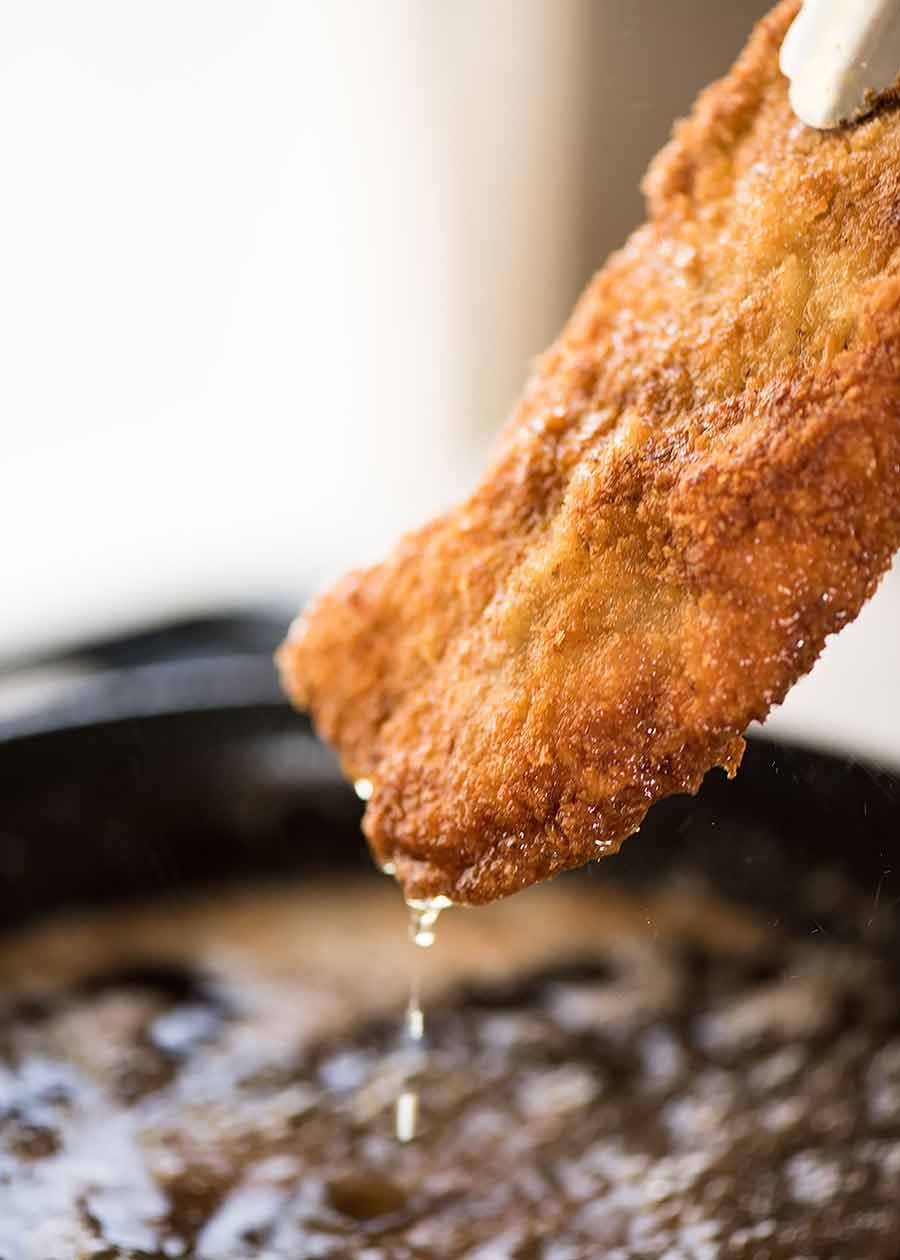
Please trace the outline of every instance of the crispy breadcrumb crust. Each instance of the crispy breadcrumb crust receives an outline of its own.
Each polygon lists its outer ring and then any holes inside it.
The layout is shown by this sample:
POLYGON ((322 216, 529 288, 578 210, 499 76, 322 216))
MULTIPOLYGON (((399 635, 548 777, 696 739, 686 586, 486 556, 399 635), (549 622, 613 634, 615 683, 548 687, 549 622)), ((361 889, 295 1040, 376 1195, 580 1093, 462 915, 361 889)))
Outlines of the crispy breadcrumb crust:
POLYGON ((592 280, 557 344, 541 359, 484 480, 466 503, 404 539, 383 565, 345 577, 299 620, 279 655, 285 685, 338 751, 347 774, 375 785, 363 825, 379 863, 391 863, 408 897, 444 895, 468 904, 488 901, 617 849, 661 796, 696 791, 710 767, 738 768, 747 723, 764 717, 871 595, 900 543, 900 116, 893 107, 853 128, 822 134, 799 124, 790 109, 777 51, 799 4, 787 0, 760 23, 730 75, 704 92, 646 176, 648 220, 592 280))

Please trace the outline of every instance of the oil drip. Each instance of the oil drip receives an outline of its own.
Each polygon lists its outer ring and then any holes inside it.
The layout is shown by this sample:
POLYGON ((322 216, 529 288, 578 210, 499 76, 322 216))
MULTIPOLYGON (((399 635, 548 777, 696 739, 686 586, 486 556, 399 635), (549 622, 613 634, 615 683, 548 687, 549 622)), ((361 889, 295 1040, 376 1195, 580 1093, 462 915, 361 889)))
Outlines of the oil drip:
POLYGON ((420 951, 427 950, 434 946, 436 925, 441 912, 452 904, 448 898, 440 896, 425 900, 411 900, 407 902, 409 913, 409 938, 415 949, 409 996, 404 1019, 404 1050, 408 1060, 407 1076, 395 1104, 395 1134, 398 1140, 405 1143, 414 1140, 419 1130, 420 1096, 418 1081, 426 1065, 427 1055, 425 1015, 421 999, 422 965, 423 957, 420 951))

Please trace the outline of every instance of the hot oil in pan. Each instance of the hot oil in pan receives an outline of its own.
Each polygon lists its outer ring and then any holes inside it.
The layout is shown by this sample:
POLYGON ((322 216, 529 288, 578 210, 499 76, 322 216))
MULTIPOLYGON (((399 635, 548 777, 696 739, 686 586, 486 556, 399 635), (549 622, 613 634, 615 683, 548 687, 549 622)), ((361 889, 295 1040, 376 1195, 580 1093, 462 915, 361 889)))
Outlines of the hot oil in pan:
MULTIPOLYGON (((657 935, 646 931, 647 898, 544 889, 532 900, 485 910, 504 970, 491 973, 479 916, 457 916, 452 950, 428 956, 436 980, 482 975, 428 1002, 428 1047, 413 1082, 397 1044, 398 978, 406 969, 393 892, 376 884, 365 891, 337 885, 202 904, 115 919, 88 916, 0 950, 1 973, 41 977, 31 1001, 1 991, 0 1254, 6 1260, 100 1254, 107 1260, 185 1255, 210 1260, 291 1260, 305 1255, 335 1260, 465 1260, 490 1255, 546 1260, 676 1260, 794 1260, 800 1255, 895 1260, 900 1229, 900 994, 877 938, 790 940, 759 926, 748 937, 728 912, 679 890, 652 912, 657 935), (156 964, 97 972, 124 943, 157 954, 156 964), (365 924, 364 948, 350 929, 365 924)), ((405 1043, 424 1045, 425 1021, 413 991, 405 1043)), ((434 905, 412 920, 423 945, 434 936, 434 905)), ((874 910, 882 925, 894 912, 885 903, 874 910)))

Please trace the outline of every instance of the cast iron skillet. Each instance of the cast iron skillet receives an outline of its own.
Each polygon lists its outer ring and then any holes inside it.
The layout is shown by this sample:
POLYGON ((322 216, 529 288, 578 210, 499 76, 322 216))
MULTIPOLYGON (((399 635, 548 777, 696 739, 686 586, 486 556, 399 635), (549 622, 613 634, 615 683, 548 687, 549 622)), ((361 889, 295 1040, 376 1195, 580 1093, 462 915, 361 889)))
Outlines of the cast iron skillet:
MULTIPOLYGON (((280 696, 270 656, 286 620, 247 617, 191 624, 102 646, 77 657, 97 668, 71 696, 0 726, 0 914, 6 930, 54 910, 134 899, 219 883, 371 869, 359 829, 361 807, 304 719, 292 711, 280 696)), ((698 876, 733 900, 763 910, 775 921, 801 932, 853 933, 869 907, 885 946, 900 962, 900 916, 884 913, 900 903, 900 779, 876 768, 761 740, 752 740, 736 781, 711 773, 697 798, 673 798, 654 807, 642 830, 617 856, 586 869, 583 879, 648 885, 673 875, 698 876), (833 892, 840 882, 852 889, 852 904, 833 892)))

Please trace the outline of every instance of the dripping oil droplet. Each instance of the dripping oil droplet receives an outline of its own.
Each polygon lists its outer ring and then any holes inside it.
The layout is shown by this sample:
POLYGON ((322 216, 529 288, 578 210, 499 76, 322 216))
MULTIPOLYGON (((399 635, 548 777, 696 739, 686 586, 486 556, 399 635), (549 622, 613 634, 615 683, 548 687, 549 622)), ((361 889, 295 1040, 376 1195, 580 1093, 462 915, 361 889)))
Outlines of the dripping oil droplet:
POLYGON ((421 948, 429 948, 434 944, 436 924, 441 912, 451 906, 452 902, 445 895, 425 900, 410 900, 406 903, 410 913, 409 928, 410 938, 415 945, 421 948))
POLYGON ((409 919, 409 937, 416 950, 404 1025, 406 1047, 410 1057, 409 1075, 395 1105, 395 1135, 400 1142, 411 1142, 419 1132, 420 1092, 416 1079, 423 1069, 426 1055, 425 1037, 426 1029, 424 1012, 421 1001, 421 956, 419 951, 430 949, 435 941, 435 929, 440 913, 452 904, 448 898, 441 896, 432 899, 408 901, 409 919))

